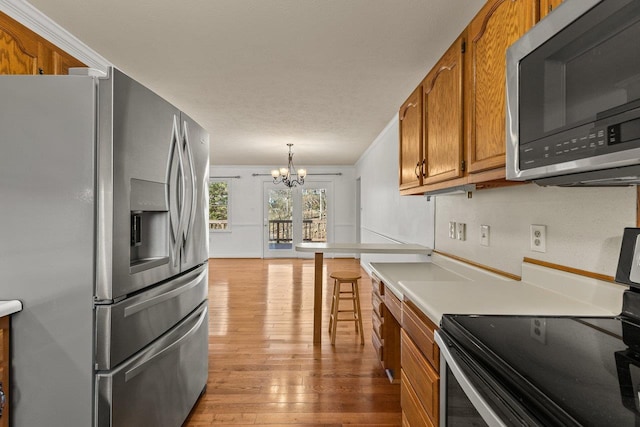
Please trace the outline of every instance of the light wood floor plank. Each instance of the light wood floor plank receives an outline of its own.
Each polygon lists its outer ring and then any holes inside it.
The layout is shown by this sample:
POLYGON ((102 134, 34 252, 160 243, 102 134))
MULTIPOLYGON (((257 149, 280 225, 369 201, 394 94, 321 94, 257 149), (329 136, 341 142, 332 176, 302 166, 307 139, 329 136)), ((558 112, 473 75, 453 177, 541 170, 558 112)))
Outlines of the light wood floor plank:
POLYGON ((210 310, 209 375, 207 389, 185 423, 187 427, 221 426, 320 427, 396 427, 401 425, 400 395, 399 384, 390 384, 379 363, 371 343, 371 281, 355 259, 325 259, 324 273, 325 285, 323 290, 322 345, 313 346, 313 260, 285 259, 211 259, 209 265, 209 306, 210 310), (335 346, 331 346, 327 329, 332 284, 328 278, 331 271, 352 269, 361 271, 360 289, 366 345, 361 345, 352 325, 339 324, 335 346))

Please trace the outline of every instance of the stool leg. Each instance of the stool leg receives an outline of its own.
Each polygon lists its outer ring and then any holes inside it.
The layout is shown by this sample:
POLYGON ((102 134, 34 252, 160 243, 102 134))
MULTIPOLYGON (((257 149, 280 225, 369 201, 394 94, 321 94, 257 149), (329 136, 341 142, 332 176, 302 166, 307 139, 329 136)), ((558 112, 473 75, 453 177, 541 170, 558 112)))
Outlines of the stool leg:
POLYGON ((356 310, 357 316, 357 322, 359 326, 360 333, 361 339, 361 345, 364 345, 364 336, 362 323, 361 312, 359 293, 359 288, 358 283, 356 280, 355 293, 355 301, 357 306, 356 310))
POLYGON ((333 318, 333 310, 335 306, 336 302, 336 286, 338 286, 338 281, 334 279, 333 284, 333 295, 331 298, 331 309, 329 312, 329 333, 331 333, 331 327, 334 321, 333 318))
POLYGON ((337 279, 334 288, 334 301, 332 313, 332 318, 331 341, 331 345, 335 345, 336 334, 337 328, 339 308, 339 304, 340 290, 341 284, 337 279))
POLYGON ((353 316, 355 331, 357 335, 359 330, 357 320, 359 316, 358 317, 357 304, 356 305, 357 299, 356 293, 357 285, 357 281, 352 281, 351 283, 350 281, 351 288, 351 292, 353 312, 353 316))

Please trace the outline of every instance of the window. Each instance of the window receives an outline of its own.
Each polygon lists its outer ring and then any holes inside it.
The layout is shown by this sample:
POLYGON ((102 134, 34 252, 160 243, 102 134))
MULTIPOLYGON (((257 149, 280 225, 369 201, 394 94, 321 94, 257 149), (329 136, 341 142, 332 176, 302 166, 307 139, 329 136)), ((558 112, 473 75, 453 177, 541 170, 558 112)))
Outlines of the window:
POLYGON ((230 231, 229 214, 229 181, 217 181, 211 180, 209 183, 209 231, 230 231))

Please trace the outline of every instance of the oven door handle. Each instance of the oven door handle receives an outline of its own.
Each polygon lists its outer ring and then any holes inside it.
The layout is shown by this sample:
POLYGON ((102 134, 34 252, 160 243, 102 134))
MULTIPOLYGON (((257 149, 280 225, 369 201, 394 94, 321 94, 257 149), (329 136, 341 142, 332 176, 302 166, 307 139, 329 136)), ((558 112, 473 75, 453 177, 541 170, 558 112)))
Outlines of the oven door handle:
MULTIPOLYGON (((435 340, 439 347, 441 357, 441 369, 448 367, 453 374, 463 390, 478 412, 489 426, 494 427, 507 427, 506 425, 481 395, 465 375, 457 362, 449 350, 449 346, 445 342, 440 335, 439 331, 435 331, 435 340), (442 363, 443 359, 446 363, 442 363)), ((442 390, 446 385, 446 381, 441 381, 441 388, 440 392, 441 396, 446 396, 446 390, 442 390)), ((446 420, 446 416, 441 416, 441 427, 445 426, 446 420)), ((441 372, 441 376, 447 375, 446 372, 441 372)))

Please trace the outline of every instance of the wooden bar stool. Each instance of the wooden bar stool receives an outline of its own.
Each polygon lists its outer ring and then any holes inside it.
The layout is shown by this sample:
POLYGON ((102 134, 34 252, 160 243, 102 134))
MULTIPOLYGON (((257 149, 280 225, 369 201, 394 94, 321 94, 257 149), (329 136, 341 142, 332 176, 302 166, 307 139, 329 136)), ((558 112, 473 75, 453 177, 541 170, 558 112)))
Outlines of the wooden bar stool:
POLYGON ((356 333, 360 333, 361 339, 361 344, 364 345, 364 338, 360 305, 358 280, 362 277, 359 272, 343 271, 337 271, 330 274, 330 277, 334 279, 333 293, 329 326, 329 332, 331 336, 331 344, 335 345, 337 326, 337 322, 348 321, 353 321, 355 324, 355 329, 356 333), (351 301, 351 307, 348 309, 340 309, 340 300, 347 300, 351 301), (340 316, 340 313, 351 313, 349 317, 340 316), (345 288, 342 284, 350 285, 345 288))

